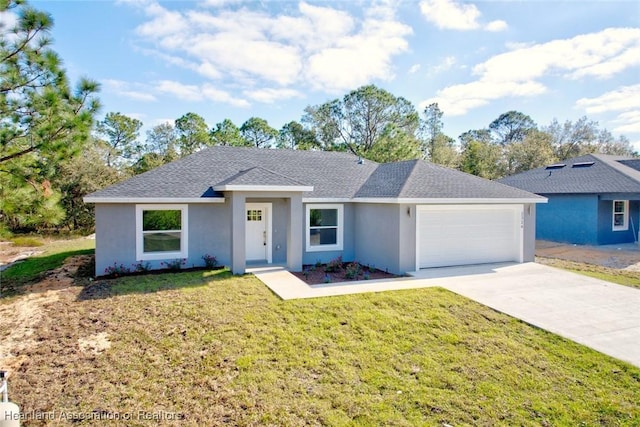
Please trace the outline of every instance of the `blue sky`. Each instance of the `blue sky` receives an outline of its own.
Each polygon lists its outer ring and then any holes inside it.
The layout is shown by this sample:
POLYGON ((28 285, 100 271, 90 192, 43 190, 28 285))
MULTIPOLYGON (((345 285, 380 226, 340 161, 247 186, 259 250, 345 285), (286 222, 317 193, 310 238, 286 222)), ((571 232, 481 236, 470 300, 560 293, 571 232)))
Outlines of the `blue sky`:
POLYGON ((251 116, 262 117, 277 129, 290 120, 300 120, 306 106, 319 104, 370 83, 410 100, 419 110, 436 101, 444 113, 444 132, 455 138, 466 130, 483 128, 505 111, 517 110, 531 116, 539 125, 548 125, 552 119, 575 120, 585 115, 617 135, 626 135, 640 150, 640 1, 501 1, 409 0, 319 2, 218 0, 184 1, 126 0, 114 1, 39 1, 30 4, 53 15, 55 49, 62 57, 72 81, 83 75, 101 82, 102 115, 113 110, 143 120, 146 129, 192 111, 204 117, 210 127, 228 117, 239 126, 251 116))

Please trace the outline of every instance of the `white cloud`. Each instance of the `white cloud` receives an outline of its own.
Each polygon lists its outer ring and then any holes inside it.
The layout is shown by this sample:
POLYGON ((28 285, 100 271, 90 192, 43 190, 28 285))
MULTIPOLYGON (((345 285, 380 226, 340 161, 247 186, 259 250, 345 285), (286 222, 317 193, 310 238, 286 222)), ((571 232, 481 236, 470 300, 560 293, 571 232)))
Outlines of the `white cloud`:
MULTIPOLYGON (((207 79, 252 93, 257 85, 268 87, 276 85, 286 89, 294 85, 304 84, 317 89, 335 91, 349 89, 377 80, 388 80, 394 77, 392 58, 408 49, 407 36, 412 33, 411 28, 395 19, 393 8, 384 3, 377 3, 366 8, 360 18, 337 8, 300 2, 297 10, 271 15, 250 2, 234 10, 228 9, 172 11, 154 1, 148 0, 144 3, 138 3, 149 19, 137 28, 137 33, 146 43, 146 49, 170 64, 193 70, 207 79)), ((272 99, 266 92, 258 95, 258 99, 272 99)), ((216 7, 221 1, 209 1, 206 5, 216 7)), ((295 97, 294 91, 282 91, 278 96, 286 92, 295 97)))
POLYGON ((239 107, 246 107, 251 106, 249 102, 243 99, 234 97, 226 91, 215 88, 212 84, 205 84, 202 89, 203 96, 210 100, 214 101, 221 102, 234 106, 239 107))
POLYGON ((631 67, 640 65, 640 55, 636 53, 640 46, 640 29, 622 28, 612 28, 598 32, 515 49, 492 57, 473 68, 473 75, 478 76, 477 80, 469 83, 454 85, 438 91, 435 97, 424 102, 438 102, 449 115, 463 115, 471 109, 486 104, 493 100, 511 96, 535 96, 544 93, 547 89, 539 80, 545 77, 553 76, 570 79, 593 77, 605 78, 631 67))
POLYGON ((150 102, 156 101, 157 99, 144 85, 112 79, 103 79, 101 82, 105 89, 120 96, 139 101, 150 102))
MULTIPOLYGON (((420 5, 421 11, 426 20, 432 23, 441 29, 464 30, 474 30, 483 28, 479 21, 481 13, 475 5, 471 3, 464 3, 454 0, 421 0, 420 5)), ((497 20, 489 23, 484 26, 484 30, 495 32, 507 29, 507 23, 501 20, 497 20)))
POLYGON ((486 25, 484 26, 485 30, 492 32, 497 32, 504 31, 508 28, 508 24, 505 21, 501 20, 494 20, 496 21, 492 21, 486 25))
POLYGON ((588 114, 596 114, 610 112, 618 112, 618 117, 612 121, 619 124, 613 130, 619 132, 640 133, 640 84, 635 85, 624 86, 612 91, 607 92, 595 98, 582 98, 576 101, 576 107, 584 109, 588 114))
POLYGON ((188 101, 200 101, 204 99, 202 92, 197 85, 187 85, 179 82, 167 80, 157 81, 155 87, 158 92, 172 95, 180 99, 188 101))
POLYGON ((430 77, 448 70, 451 69, 456 62, 456 58, 453 56, 447 56, 439 63, 433 66, 429 67, 428 74, 430 77))
POLYGON ((409 74, 414 74, 418 72, 421 68, 421 65, 419 64, 414 64, 409 68, 408 73, 409 74))
POLYGON ((247 91, 244 91, 245 96, 259 102, 266 103, 273 103, 280 100, 293 98, 295 97, 302 98, 303 96, 299 91, 292 89, 282 88, 278 89, 272 88, 265 88, 261 89, 247 91))

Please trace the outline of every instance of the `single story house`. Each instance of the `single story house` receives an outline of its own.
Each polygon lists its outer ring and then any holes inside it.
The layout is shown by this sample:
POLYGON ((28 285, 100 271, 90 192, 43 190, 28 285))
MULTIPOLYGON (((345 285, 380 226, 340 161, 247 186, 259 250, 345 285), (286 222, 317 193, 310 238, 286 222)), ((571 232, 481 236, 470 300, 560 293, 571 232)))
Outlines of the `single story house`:
POLYGON ((523 262, 533 260, 535 241, 535 205, 546 199, 528 192, 419 160, 382 164, 362 160, 348 153, 247 148, 216 146, 204 150, 86 196, 84 202, 96 204, 96 275, 102 275, 113 263, 128 265, 147 261, 155 268, 177 259, 184 259, 187 266, 204 265, 202 258, 207 253, 237 274, 243 274, 248 263, 279 263, 294 271, 301 271, 303 264, 326 262, 339 256, 345 261, 356 261, 398 274, 423 268, 508 261, 523 262))
POLYGON ((637 242, 639 232, 640 190, 640 159, 618 156, 595 154, 589 154, 514 175, 498 180, 502 183, 544 196, 548 199, 548 203, 539 207, 537 214, 536 235, 538 239, 577 244, 599 245, 637 242))

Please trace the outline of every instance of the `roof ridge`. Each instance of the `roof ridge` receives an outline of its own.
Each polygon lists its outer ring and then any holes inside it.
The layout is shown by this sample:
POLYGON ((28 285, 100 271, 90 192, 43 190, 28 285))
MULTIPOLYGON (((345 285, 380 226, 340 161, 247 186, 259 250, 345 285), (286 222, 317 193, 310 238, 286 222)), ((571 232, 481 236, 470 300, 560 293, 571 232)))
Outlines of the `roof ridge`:
POLYGON ((268 172, 274 175, 284 178, 301 185, 306 185, 306 184, 286 175, 280 173, 264 167, 257 165, 259 166, 254 166, 248 169, 247 171, 251 169, 255 169, 257 168, 268 172))
POLYGON ((634 169, 619 162, 619 160, 631 160, 632 158, 626 156, 604 155, 593 153, 589 155, 596 159, 601 161, 603 164, 612 169, 639 183, 640 183, 640 172, 634 169))
POLYGON ((403 182, 398 194, 399 195, 403 194, 405 187, 407 187, 412 176, 416 169, 417 164, 422 161, 420 160, 422 159, 414 159, 405 161, 397 162, 393 162, 396 163, 404 163, 413 162, 413 166, 412 166, 410 171, 407 175, 403 182))

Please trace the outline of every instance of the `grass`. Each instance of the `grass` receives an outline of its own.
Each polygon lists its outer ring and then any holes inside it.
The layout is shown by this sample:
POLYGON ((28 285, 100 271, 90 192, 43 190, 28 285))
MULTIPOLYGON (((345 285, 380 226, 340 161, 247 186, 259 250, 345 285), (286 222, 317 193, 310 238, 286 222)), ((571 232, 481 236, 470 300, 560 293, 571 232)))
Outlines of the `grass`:
POLYGON ((14 237, 10 239, 14 246, 23 247, 39 247, 45 244, 41 239, 33 237, 25 236, 21 236, 17 237, 14 237))
POLYGON ((552 266, 599 279, 622 285, 636 288, 640 288, 640 271, 630 271, 610 268, 597 265, 582 263, 571 261, 552 258, 536 257, 536 262, 543 264, 552 266))
POLYGON ((290 301, 280 300, 253 276, 234 277, 224 270, 120 278, 60 293, 58 302, 45 306, 46 313, 31 337, 36 344, 17 353, 26 359, 11 377, 12 400, 19 404, 22 411, 131 414, 133 420, 113 425, 147 425, 137 418, 140 411, 177 414, 184 418, 174 425, 354 425, 568 425, 640 425, 640 369, 531 326, 439 288, 290 301), (105 332, 112 347, 98 354, 80 350, 79 341, 105 332))
POLYGON ((95 248, 95 241, 90 239, 76 239, 74 240, 54 240, 47 243, 44 247, 44 252, 39 255, 31 257, 8 268, 0 273, 0 283, 2 295, 9 294, 19 291, 22 286, 32 283, 41 278, 43 274, 61 266, 68 257, 76 255, 90 254, 94 252, 95 248))

